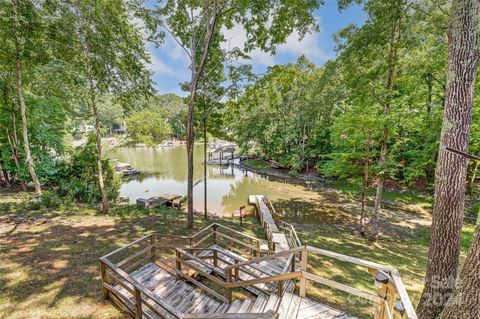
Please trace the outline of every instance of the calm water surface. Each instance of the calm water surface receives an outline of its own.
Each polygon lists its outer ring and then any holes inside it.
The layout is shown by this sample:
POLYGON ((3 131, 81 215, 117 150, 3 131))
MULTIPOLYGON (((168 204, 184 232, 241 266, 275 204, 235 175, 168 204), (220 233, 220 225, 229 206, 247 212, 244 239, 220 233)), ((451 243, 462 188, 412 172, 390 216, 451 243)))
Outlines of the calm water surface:
MULTIPOLYGON (((207 166, 207 199, 209 212, 219 215, 230 216, 242 205, 248 205, 248 195, 257 194, 268 194, 279 212, 285 211, 285 219, 300 222, 338 223, 350 216, 349 212, 334 205, 329 205, 329 195, 310 190, 307 186, 293 184, 269 179, 233 166, 226 167, 212 166, 207 166)), ((185 195, 187 191, 187 158, 185 146, 180 145, 168 148, 129 147, 115 149, 110 155, 111 158, 116 158, 123 162, 129 163, 142 172, 142 174, 125 179, 120 190, 121 195, 129 198, 131 203, 135 203, 137 198, 146 198, 167 193, 176 193, 185 195)), ((194 210, 203 211, 204 204, 203 167, 203 145, 194 145, 194 183, 200 182, 194 187, 194 210)))

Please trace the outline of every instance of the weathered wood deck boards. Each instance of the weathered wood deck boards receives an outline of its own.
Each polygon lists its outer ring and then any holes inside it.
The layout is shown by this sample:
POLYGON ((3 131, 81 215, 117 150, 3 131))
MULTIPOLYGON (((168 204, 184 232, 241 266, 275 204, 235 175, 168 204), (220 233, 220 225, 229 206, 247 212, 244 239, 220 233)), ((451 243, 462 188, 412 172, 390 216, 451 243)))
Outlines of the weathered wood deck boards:
POLYGON ((275 244, 275 253, 280 252, 291 248, 288 242, 286 235, 278 229, 272 214, 270 210, 264 201, 264 195, 249 195, 249 203, 255 205, 257 209, 258 215, 261 223, 265 230, 267 238, 276 243, 275 244))
MULTIPOLYGON (((293 287, 280 298, 274 293, 269 295, 261 294, 254 300, 247 299, 243 301, 236 300, 229 305, 214 300, 196 288, 178 279, 169 272, 163 269, 154 263, 149 263, 130 274, 131 278, 137 281, 153 292, 158 298, 163 300, 180 312, 187 313, 265 313, 270 310, 277 311, 282 319, 299 318, 316 318, 320 319, 331 318, 339 318, 348 319, 352 318, 337 310, 315 302, 305 298, 301 298, 297 295, 293 293, 293 287)), ((150 301, 149 304, 159 312, 165 318, 175 318, 157 305, 150 301)), ((129 299, 133 304, 134 298, 126 289, 118 284, 115 288, 129 299)), ((144 305, 142 309, 150 318, 155 319, 159 318, 154 312, 144 305)))
MULTIPOLYGON (((225 304, 218 302, 204 294, 194 287, 178 279, 170 273, 153 263, 149 263, 129 275, 131 278, 137 281, 151 291, 160 299, 164 300, 180 312, 191 313, 204 313, 222 311, 226 308, 225 304)), ((134 298, 126 289, 118 285, 116 288, 123 294, 133 302, 134 298)), ((150 304, 163 315, 167 318, 174 318, 157 305, 152 302, 150 304)), ((147 306, 143 306, 144 311, 153 318, 158 318, 147 306)))
MULTIPOLYGON (((244 281, 251 280, 261 277, 271 276, 278 275, 282 271, 282 267, 274 263, 261 262, 253 267, 248 266, 244 267, 247 271, 257 276, 257 278, 243 271, 239 271, 238 275, 240 280, 244 281), (269 275, 265 274, 268 273, 269 275)), ((214 248, 225 253, 226 254, 221 254, 221 258, 227 261, 229 263, 226 263, 220 260, 218 262, 218 267, 223 269, 235 263, 235 259, 229 256, 233 256, 237 259, 243 261, 247 261, 247 259, 233 252, 227 250, 218 245, 215 244, 208 247, 210 248, 214 248)), ((270 294, 277 292, 277 285, 270 283, 261 283, 255 285, 244 287, 248 290, 255 295, 264 295, 265 293, 270 294)), ((206 250, 199 254, 199 256, 206 256, 211 254, 211 252, 206 250)), ((207 262, 212 263, 212 260, 206 260, 207 262)), ((289 288, 293 289, 293 284, 289 288)))

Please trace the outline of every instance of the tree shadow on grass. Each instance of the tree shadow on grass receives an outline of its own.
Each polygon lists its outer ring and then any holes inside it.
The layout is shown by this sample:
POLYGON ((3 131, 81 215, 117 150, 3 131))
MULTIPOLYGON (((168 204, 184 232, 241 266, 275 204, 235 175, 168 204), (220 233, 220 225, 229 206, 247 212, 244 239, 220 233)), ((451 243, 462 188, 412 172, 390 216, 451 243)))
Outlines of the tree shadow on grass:
POLYGON ((0 261, 0 318, 31 318, 36 316, 44 318, 121 318, 121 314, 107 302, 102 302, 98 258, 107 253, 150 232, 156 232, 181 234, 186 233, 184 218, 177 216, 164 218, 160 216, 150 216, 139 218, 127 219, 97 216, 93 216, 89 218, 77 219, 70 218, 54 219, 41 224, 20 224, 15 231, 7 236, 0 237, 0 261))

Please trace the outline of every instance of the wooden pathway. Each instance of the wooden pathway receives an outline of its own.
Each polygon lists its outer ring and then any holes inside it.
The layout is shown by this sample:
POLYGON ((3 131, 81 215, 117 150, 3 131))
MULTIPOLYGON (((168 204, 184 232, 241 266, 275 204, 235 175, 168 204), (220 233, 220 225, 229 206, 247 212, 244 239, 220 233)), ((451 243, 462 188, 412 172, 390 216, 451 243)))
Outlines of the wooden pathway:
MULTIPOLYGON (((275 294, 258 296, 255 300, 248 299, 242 300, 235 300, 231 304, 219 302, 203 293, 201 290, 183 281, 178 279, 168 271, 160 267, 154 263, 151 262, 130 274, 130 277, 154 293, 156 297, 160 298, 182 313, 195 314, 205 313, 208 314, 219 314, 223 313, 232 314, 266 313, 269 311, 279 312, 279 319, 288 319, 293 318, 306 319, 316 318, 320 319, 329 318, 354 319, 339 311, 312 301, 306 298, 301 298, 292 292, 287 292, 280 298, 275 294)), ((118 284, 117 288, 119 292, 127 296, 132 305, 135 303, 134 296, 125 288, 118 284)), ((148 303, 166 318, 175 318, 159 306, 152 302, 148 303)), ((143 312, 149 317, 153 319, 160 318, 147 305, 143 305, 143 312)))
POLYGON ((217 223, 212 224, 189 236, 150 234, 110 253, 100 258, 103 295, 105 299, 110 298, 132 318, 139 319, 201 319, 255 319, 297 319, 310 318, 325 319, 329 318, 354 319, 351 315, 306 298, 307 280, 329 287, 372 302, 375 319, 392 319, 395 310, 405 312, 407 319, 418 319, 402 281, 396 269, 369 261, 309 246, 302 245, 293 226, 285 222, 274 220, 275 210, 269 199, 261 195, 251 195, 248 200, 256 206, 258 215, 268 239, 266 249, 262 249, 262 240, 217 223), (354 267, 364 267, 373 277, 377 293, 352 287, 317 275, 308 271, 309 254, 349 263, 354 267), (250 293, 244 300, 233 298, 233 289, 244 289, 250 293), (393 304, 397 296, 402 307, 398 308, 393 304), (297 282, 299 290, 295 290, 297 282))

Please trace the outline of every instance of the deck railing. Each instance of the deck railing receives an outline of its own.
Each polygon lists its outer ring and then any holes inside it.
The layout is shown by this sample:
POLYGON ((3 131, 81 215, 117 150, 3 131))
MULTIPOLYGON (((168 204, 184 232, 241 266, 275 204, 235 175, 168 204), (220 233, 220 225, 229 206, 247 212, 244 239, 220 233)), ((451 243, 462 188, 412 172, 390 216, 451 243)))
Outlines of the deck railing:
MULTIPOLYGON (((169 304, 157 298, 151 291, 130 277, 129 273, 152 261, 161 267, 189 281, 217 299, 229 303, 232 299, 232 291, 239 287, 254 286, 256 290, 261 283, 273 288, 274 293, 281 297, 285 290, 285 284, 292 280, 299 280, 299 297, 306 297, 307 280, 336 289, 372 302, 374 306, 374 319, 392 319, 395 311, 403 311, 408 319, 417 319, 416 314, 400 276, 396 269, 369 261, 309 246, 299 246, 281 252, 246 260, 224 250, 208 247, 211 243, 226 244, 229 249, 235 248, 238 252, 251 257, 260 255, 260 240, 219 224, 213 224, 190 236, 182 236, 151 234, 141 238, 100 258, 103 297, 112 299, 133 318, 149 317, 152 313, 163 317, 167 315, 176 318, 205 318, 200 315, 187 315, 180 313, 169 304), (309 271, 309 255, 321 256, 363 267, 374 276, 376 294, 323 277, 309 271), (283 262, 283 267, 280 273, 273 274, 260 267, 261 262, 274 260, 283 262), (185 271, 188 267, 208 279, 221 288, 222 292, 213 289, 195 279, 185 271), (244 280, 239 277, 242 272, 249 275, 253 279, 244 280), (175 260, 173 265, 167 263, 174 255, 175 260), (400 307, 394 306, 397 298, 400 302, 400 307), (228 266, 218 267, 220 262, 228 266), (208 254, 199 254, 203 251, 208 251, 208 254)), ((292 240, 299 242, 292 226, 292 240)), ((237 318, 252 318, 245 314, 236 314, 237 318)), ((289 223, 281 223, 280 226, 290 228, 289 223)))
MULTIPOLYGON (((185 317, 185 314, 180 313, 167 303, 157 298, 152 292, 130 277, 128 274, 150 262, 154 262, 159 266, 170 272, 176 272, 175 265, 168 262, 176 255, 176 251, 214 244, 224 247, 246 257, 259 256, 265 252, 262 248, 262 240, 217 223, 213 223, 190 236, 182 236, 166 234, 149 234, 107 254, 99 259, 102 284, 103 297, 107 299, 111 298, 123 310, 133 318, 149 317, 145 309, 150 313, 163 317, 167 315, 177 318, 203 318, 197 314, 185 317)), ((196 285, 224 302, 228 301, 225 297, 210 291, 203 285, 191 277, 190 280, 196 285)), ((275 314, 261 314, 261 318, 275 318, 275 314)), ((252 318, 241 315, 237 318, 252 318)))
MULTIPOLYGON (((268 260, 288 256, 284 270, 280 274, 273 276, 269 276, 247 281, 239 282, 231 282, 227 280, 227 287, 233 288, 268 282, 279 282, 281 287, 285 281, 293 279, 300 279, 299 292, 299 297, 306 297, 306 289, 307 281, 312 281, 347 293, 354 296, 368 300, 374 303, 374 319, 393 319, 394 311, 398 311, 409 319, 417 319, 416 313, 407 292, 397 270, 393 268, 365 260, 325 250, 310 246, 301 246, 264 257, 259 258, 229 266, 224 270, 232 272, 238 271, 244 267, 250 266, 268 260), (377 290, 376 294, 343 284, 333 280, 321 277, 308 271, 308 259, 309 253, 315 255, 327 257, 365 267, 369 273, 374 274, 374 283, 377 290), (300 264, 299 268, 295 266, 295 255, 299 255, 300 264), (394 304, 397 297, 401 301, 396 305, 394 304)), ((280 287, 278 294, 282 296, 282 291, 280 287)))

